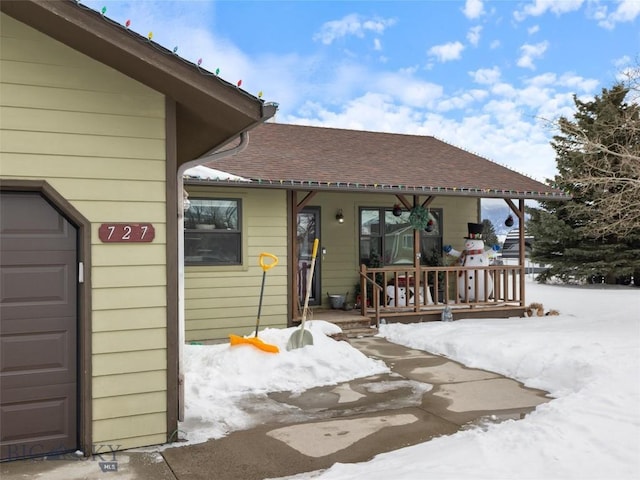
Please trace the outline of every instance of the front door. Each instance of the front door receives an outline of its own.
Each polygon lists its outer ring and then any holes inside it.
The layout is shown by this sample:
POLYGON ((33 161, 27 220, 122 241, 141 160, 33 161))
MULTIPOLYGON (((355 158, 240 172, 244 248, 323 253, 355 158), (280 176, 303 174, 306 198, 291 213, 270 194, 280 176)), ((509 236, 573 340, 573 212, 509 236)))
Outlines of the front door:
POLYGON ((2 192, 0 196, 0 335, 0 460, 59 454, 78 449, 77 378, 77 287, 78 283, 77 248, 77 229, 56 210, 37 192, 2 192))
MULTIPOLYGON (((309 277, 312 258, 312 249, 315 238, 320 238, 320 207, 305 207, 297 216, 297 271, 298 299, 301 311, 304 303, 309 277)), ((321 305, 320 265, 321 253, 318 251, 310 292, 309 305, 321 305)))

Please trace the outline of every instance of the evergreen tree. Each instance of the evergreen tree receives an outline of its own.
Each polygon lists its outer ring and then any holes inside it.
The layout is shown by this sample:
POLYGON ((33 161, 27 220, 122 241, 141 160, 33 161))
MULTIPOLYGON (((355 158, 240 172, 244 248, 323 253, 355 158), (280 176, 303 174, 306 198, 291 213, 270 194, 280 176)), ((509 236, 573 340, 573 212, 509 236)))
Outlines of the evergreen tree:
POLYGON ((573 120, 562 117, 558 123, 560 134, 553 137, 552 145, 556 152, 558 174, 549 184, 570 194, 573 199, 567 202, 541 202, 541 209, 527 208, 531 217, 526 227, 535 239, 532 255, 533 260, 552 266, 542 277, 541 281, 553 276, 566 280, 571 278, 591 280, 605 280, 608 284, 623 276, 629 276, 635 272, 636 282, 640 282, 640 219, 637 196, 631 191, 639 185, 640 147, 640 106, 624 102, 630 88, 618 83, 611 90, 604 89, 593 101, 583 102, 574 97, 576 112, 573 120))
POLYGON ((486 246, 498 245, 499 243, 493 223, 488 219, 483 219, 482 222, 483 227, 482 236, 484 242, 486 246))

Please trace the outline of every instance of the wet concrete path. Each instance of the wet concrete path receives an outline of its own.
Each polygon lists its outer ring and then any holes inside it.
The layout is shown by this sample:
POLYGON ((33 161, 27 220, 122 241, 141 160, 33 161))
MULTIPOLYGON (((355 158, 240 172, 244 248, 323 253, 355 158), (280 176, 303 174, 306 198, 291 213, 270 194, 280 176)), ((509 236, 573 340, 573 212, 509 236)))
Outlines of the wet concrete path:
POLYGON ((349 463, 366 461, 378 454, 423 442, 438 436, 452 434, 462 429, 507 419, 520 419, 540 404, 550 400, 543 391, 526 388, 518 382, 488 371, 469 368, 446 358, 391 343, 378 336, 351 340, 351 344, 369 356, 383 360, 393 371, 389 374, 368 377, 337 385, 314 388, 299 394, 284 392, 269 395, 269 401, 281 404, 282 408, 261 426, 244 431, 237 431, 223 438, 196 445, 164 450, 163 455, 177 479, 258 480, 283 477, 327 468, 337 462, 349 463))

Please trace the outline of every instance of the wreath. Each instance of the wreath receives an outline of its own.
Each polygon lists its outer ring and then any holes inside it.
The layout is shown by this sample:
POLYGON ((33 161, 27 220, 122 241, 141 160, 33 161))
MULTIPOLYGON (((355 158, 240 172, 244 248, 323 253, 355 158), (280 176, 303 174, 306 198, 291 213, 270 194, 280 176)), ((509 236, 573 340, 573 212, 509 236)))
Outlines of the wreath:
POLYGON ((409 218, 409 222, 413 228, 421 230, 426 228, 429 222, 429 213, 427 209, 421 206, 414 206, 410 212, 409 218))

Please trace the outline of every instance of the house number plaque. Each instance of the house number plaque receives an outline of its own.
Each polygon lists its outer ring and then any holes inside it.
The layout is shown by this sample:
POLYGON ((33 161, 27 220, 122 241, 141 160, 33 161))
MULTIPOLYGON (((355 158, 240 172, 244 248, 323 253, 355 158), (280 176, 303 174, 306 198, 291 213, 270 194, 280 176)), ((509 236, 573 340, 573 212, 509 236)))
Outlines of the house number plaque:
POLYGON ((152 224, 148 223, 108 223, 102 224, 99 228, 99 237, 102 242, 109 243, 130 243, 151 242, 155 236, 155 230, 152 224))

